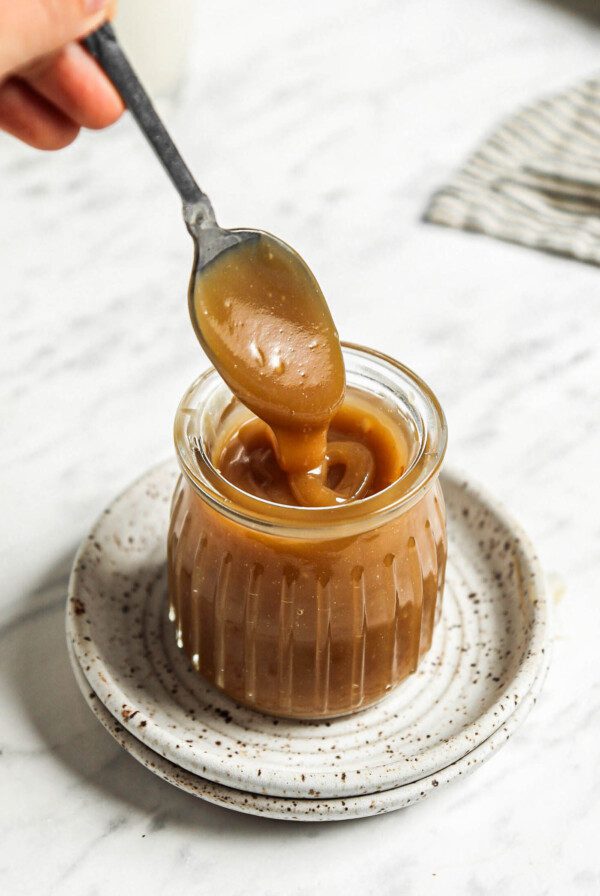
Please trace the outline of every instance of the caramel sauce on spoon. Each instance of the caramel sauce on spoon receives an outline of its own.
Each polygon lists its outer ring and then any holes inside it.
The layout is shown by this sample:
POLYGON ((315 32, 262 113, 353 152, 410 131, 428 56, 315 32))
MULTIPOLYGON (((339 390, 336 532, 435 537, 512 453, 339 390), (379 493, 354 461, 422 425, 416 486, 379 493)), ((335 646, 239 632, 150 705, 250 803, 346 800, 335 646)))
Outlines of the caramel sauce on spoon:
POLYGON ((302 258, 290 246, 267 234, 258 232, 218 255, 195 275, 190 292, 190 311, 203 348, 235 396, 260 419, 231 434, 232 443, 216 461, 223 475, 246 490, 279 502, 311 506, 331 506, 371 495, 377 472, 373 446, 357 437, 360 420, 352 422, 346 414, 346 430, 328 439, 328 432, 345 396, 345 372, 338 334, 320 286, 302 258))

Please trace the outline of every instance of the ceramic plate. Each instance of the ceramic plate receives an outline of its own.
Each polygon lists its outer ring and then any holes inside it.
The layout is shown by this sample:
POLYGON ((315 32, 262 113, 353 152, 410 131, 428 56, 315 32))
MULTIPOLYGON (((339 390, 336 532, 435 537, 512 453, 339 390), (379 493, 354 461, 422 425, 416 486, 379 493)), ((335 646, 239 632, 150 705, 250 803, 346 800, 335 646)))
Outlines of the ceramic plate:
POLYGON ((79 551, 70 581, 67 617, 68 638, 91 688, 113 716, 150 749, 197 776, 241 791, 291 798, 343 798, 403 787, 458 762, 503 726, 529 692, 546 663, 547 608, 539 566, 528 540, 491 498, 450 472, 442 476, 448 514, 449 554, 443 612, 431 650, 416 673, 379 704, 353 716, 322 722, 281 721, 238 706, 198 676, 176 646, 174 631, 167 614, 165 551, 170 496, 178 473, 174 463, 167 463, 143 475, 103 513, 79 551))
POLYGON ((502 746, 521 723, 535 703, 545 677, 546 667, 542 669, 531 690, 504 724, 485 741, 460 760, 432 775, 402 787, 363 796, 324 800, 316 799, 289 799, 248 793, 203 779, 179 767, 151 750, 126 730, 106 709, 91 689, 71 650, 70 652, 74 675, 86 701, 100 722, 121 746, 143 765, 162 779, 192 795, 223 807, 248 814, 290 821, 331 821, 346 820, 380 814, 407 807, 438 791, 440 787, 472 772, 502 746))

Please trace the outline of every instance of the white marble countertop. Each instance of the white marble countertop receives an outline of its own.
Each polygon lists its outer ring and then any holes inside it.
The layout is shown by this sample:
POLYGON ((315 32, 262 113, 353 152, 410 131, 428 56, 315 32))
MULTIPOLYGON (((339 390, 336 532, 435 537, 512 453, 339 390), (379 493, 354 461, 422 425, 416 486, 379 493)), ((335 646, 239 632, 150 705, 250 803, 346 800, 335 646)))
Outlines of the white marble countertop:
POLYGON ((600 63, 600 19, 584 13, 595 4, 537 0, 422 0, 418 3, 369 0, 291 3, 202 0, 191 77, 167 120, 226 225, 252 225, 275 231, 301 250, 319 277, 344 337, 387 350, 418 370, 438 392, 448 414, 451 436, 450 458, 502 498, 536 542, 557 603, 554 661, 541 701, 509 744, 477 773, 409 810, 368 820, 327 825, 287 824, 240 816, 193 799, 159 781, 122 751, 96 722, 80 697, 68 666, 63 629, 66 578, 76 545, 108 500, 144 469, 171 452, 171 420, 181 392, 204 365, 187 318, 185 292, 191 253, 175 195, 129 120, 104 134, 88 134, 60 155, 44 156, 0 138, 1 382, 0 493, 2 497, 0 626, 0 891, 4 894, 287 894, 524 894, 598 894, 600 887, 597 832, 600 821, 600 674, 598 660, 600 547, 598 458, 600 453, 600 302, 598 269, 419 221, 428 198, 499 117, 537 96, 591 74, 600 63))

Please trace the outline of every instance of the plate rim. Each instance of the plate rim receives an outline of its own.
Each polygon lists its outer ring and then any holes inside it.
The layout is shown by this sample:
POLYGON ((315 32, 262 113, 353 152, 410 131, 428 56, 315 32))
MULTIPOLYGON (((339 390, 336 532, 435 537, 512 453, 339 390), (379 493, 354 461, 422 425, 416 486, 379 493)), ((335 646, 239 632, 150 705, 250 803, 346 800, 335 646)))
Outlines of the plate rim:
MULTIPOLYGON (((529 648, 508 685, 475 720, 429 750, 429 762, 413 773, 399 762, 362 777, 363 784, 359 787, 349 781, 343 786, 337 779, 335 793, 347 798, 367 793, 381 792, 403 786, 448 766, 448 753, 457 761, 474 749, 473 744, 485 742, 493 732, 501 727, 514 711, 513 694, 518 691, 520 703, 525 698, 545 661, 549 639, 550 605, 546 595, 542 570, 533 545, 521 526, 499 501, 458 469, 448 466, 442 472, 442 482, 463 492, 490 512, 501 525, 510 531, 527 574, 522 580, 529 582, 532 622, 529 634, 529 648), (377 785, 370 779, 377 774, 377 785)), ((192 773, 227 787, 250 792, 252 780, 256 786, 256 772, 248 768, 233 774, 224 751, 198 751, 189 755, 176 744, 180 739, 141 711, 147 725, 142 729, 137 728, 129 732, 153 751, 164 750, 165 758, 192 773)), ((80 642, 85 636, 80 629, 82 622, 74 607, 81 576, 81 562, 106 514, 105 509, 99 516, 82 542, 75 558, 68 588, 67 613, 67 631, 79 663, 92 689, 117 721, 121 721, 109 701, 111 696, 116 707, 132 702, 130 694, 122 689, 119 679, 113 677, 106 664, 94 663, 89 671, 84 670, 86 647, 80 642)), ((285 798, 304 798, 311 789, 323 794, 325 798, 336 798, 318 775, 328 778, 316 767, 307 772, 304 786, 284 780, 286 769, 274 768, 269 775, 264 775, 255 792, 265 792, 285 798)), ((151 467, 131 483, 108 505, 107 510, 126 500, 130 492, 161 474, 171 475, 178 469, 172 458, 151 467)), ((409 764, 411 770, 422 755, 418 753, 409 764)))
POLYGON ((510 738, 524 722, 537 702, 549 668, 550 656, 542 667, 531 689, 504 723, 471 751, 450 765, 416 781, 383 791, 346 797, 316 798, 297 798, 253 793, 209 780, 177 765, 142 742, 117 719, 109 711, 91 687, 72 649, 69 645, 68 652, 74 677, 84 700, 97 720, 119 746, 146 769, 166 783, 194 797, 225 809, 256 817, 307 823, 353 820, 384 814, 406 808, 431 796, 442 787, 452 783, 460 776, 466 777, 488 761, 510 738))

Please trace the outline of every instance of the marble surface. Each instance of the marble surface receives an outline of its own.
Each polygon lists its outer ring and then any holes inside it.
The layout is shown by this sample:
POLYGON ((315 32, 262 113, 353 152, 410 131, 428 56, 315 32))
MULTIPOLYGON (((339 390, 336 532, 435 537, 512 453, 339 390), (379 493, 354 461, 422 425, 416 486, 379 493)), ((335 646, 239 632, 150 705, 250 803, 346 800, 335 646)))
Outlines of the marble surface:
POLYGON ((68 151, 47 157, 0 138, 0 349, 2 534, 0 548, 0 892, 8 894, 245 893, 450 894, 597 894, 600 885, 596 827, 600 820, 600 674, 597 657, 599 567, 600 315, 597 268, 421 223, 426 200, 499 117, 532 98, 591 74, 600 60, 600 20, 592 2, 557 0, 425 0, 414 4, 377 0, 307 0, 302 4, 203 1, 199 6, 195 53, 182 95, 164 113, 226 225, 252 225, 275 231, 301 250, 323 285, 344 338, 378 346, 416 368, 438 392, 450 419, 450 458, 501 497, 536 542, 557 605, 554 661, 541 701, 507 747, 477 773, 412 809, 364 821, 310 827, 243 817, 194 800, 159 781, 120 750, 87 710, 70 672, 64 642, 64 585, 77 543, 104 505, 137 474, 171 452, 171 422, 180 394, 204 364, 187 319, 185 293, 191 251, 175 195, 129 120, 102 134, 86 134, 68 151))

